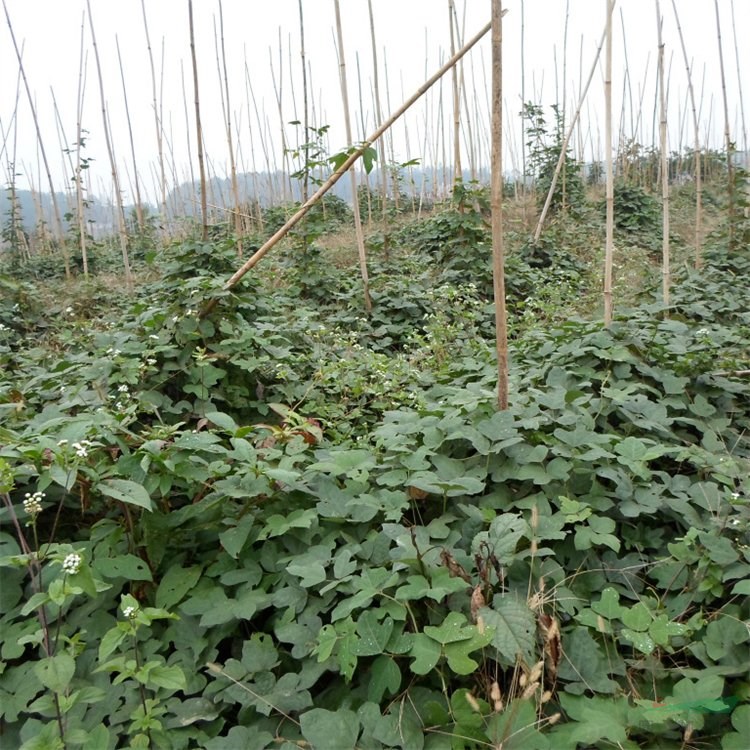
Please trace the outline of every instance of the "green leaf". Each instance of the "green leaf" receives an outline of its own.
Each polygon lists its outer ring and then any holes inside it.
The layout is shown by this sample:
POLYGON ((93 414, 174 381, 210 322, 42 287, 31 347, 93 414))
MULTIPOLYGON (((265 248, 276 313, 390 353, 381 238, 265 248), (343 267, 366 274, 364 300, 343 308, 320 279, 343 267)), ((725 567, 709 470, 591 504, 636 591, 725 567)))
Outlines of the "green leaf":
POLYGON ((125 503, 139 507, 151 511, 153 510, 152 501, 147 491, 142 485, 130 480, 113 478, 102 480, 97 486, 102 494, 125 503))
POLYGON ((100 641, 98 652, 98 658, 101 662, 111 655, 128 636, 128 631, 120 624, 107 631, 100 641))
POLYGON ((534 617, 526 602, 511 594, 495 596, 491 608, 485 607, 479 610, 479 615, 486 626, 492 630, 493 634, 491 643, 497 650, 501 658, 502 663, 511 666, 515 664, 518 656, 524 658, 528 663, 532 663, 536 634, 536 625, 534 617))
POLYGON ((254 524, 254 516, 247 514, 240 519, 236 525, 226 530, 219 533, 219 540, 223 548, 232 558, 236 559, 244 546, 251 530, 254 524))
POLYGON ((746 750, 748 739, 750 736, 750 705, 743 705, 736 708, 732 714, 731 719, 732 726, 736 731, 726 735, 722 739, 722 750, 746 750))
POLYGON ((599 601, 591 603, 591 609, 598 614, 608 620, 619 619, 623 611, 623 607, 619 603, 619 593, 613 588, 609 587, 602 590, 599 601))
POLYGON ((492 641, 494 631, 486 626, 484 632, 480 633, 476 626, 470 625, 467 629, 472 633, 469 639, 446 644, 443 648, 449 668, 458 675, 467 675, 472 673, 479 667, 479 663, 469 656, 469 654, 485 647, 492 641))
POLYGON ((299 717, 301 730, 304 737, 311 743, 313 750, 327 750, 335 748, 355 748, 360 729, 360 723, 356 714, 352 711, 343 708, 336 711, 331 711, 321 708, 315 708, 306 712, 299 717))
POLYGON ((170 690, 184 690, 186 687, 186 679, 183 670, 178 666, 155 666, 149 671, 147 685, 155 685, 170 690))
POLYGON ((370 676, 367 682, 367 692, 368 700, 376 703, 380 703, 385 695, 393 695, 400 689, 402 677, 400 669, 393 658, 384 653, 374 660, 370 668, 370 676))
POLYGON ((375 656, 383 653, 393 631, 394 623, 392 618, 386 617, 381 623, 373 610, 366 610, 358 619, 356 627, 360 639, 357 645, 357 655, 362 656, 375 656))
POLYGON ((170 609, 180 602, 184 597, 197 583, 200 578, 202 570, 202 566, 193 566, 185 568, 178 564, 174 564, 169 568, 160 581, 156 592, 155 603, 158 608, 170 609))
POLYGON ((44 687, 56 693, 63 693, 69 685, 75 672, 75 659, 70 655, 66 653, 59 653, 53 656, 43 658, 34 665, 33 669, 34 673, 44 687))
POLYGON ((409 654, 413 659, 410 668, 414 674, 423 675, 427 674, 433 670, 441 656, 441 648, 439 643, 423 633, 415 633, 409 654))
POLYGON ((634 631, 624 627, 621 631, 621 636, 625 639, 632 643, 635 648, 647 655, 652 653, 655 647, 655 643, 654 641, 647 632, 638 631, 634 631))
POLYGON ((127 554, 109 558, 99 558, 94 560, 93 568, 100 574, 106 578, 124 578, 130 580, 139 580, 152 581, 152 576, 147 564, 140 558, 131 554, 127 554))
POLYGON ((205 418, 224 431, 234 434, 236 431, 238 426, 231 416, 222 412, 208 412, 204 414, 205 418))
POLYGON ((626 627, 636 631, 647 631, 653 620, 653 616, 651 612, 642 601, 629 608, 623 608, 620 615, 620 619, 626 627))
POLYGON ((750 596, 750 578, 748 578, 735 584, 731 592, 733 595, 736 594, 750 596))

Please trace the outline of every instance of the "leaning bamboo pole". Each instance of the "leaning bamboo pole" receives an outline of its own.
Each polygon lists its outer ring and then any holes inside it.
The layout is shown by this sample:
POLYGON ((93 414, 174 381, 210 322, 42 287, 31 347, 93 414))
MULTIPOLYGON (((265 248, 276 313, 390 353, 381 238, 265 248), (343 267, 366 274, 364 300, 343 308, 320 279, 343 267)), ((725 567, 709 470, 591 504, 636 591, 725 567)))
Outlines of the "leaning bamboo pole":
MULTIPOLYGON (((309 211, 336 183, 363 154, 375 142, 454 65, 466 54, 489 32, 492 24, 488 23, 461 49, 434 74, 406 101, 372 133, 369 138, 353 149, 347 158, 328 178, 310 198, 287 221, 279 230, 275 233, 224 283, 224 290, 232 290, 247 273, 295 226, 299 223, 309 211)), ((201 318, 213 310, 218 303, 219 298, 212 298, 201 311, 201 318)))
MULTIPOLYGON (((372 302, 369 289, 369 277, 367 265, 367 258, 358 200, 356 172, 353 163, 349 170, 352 193, 352 203, 361 277, 363 284, 364 305, 367 313, 371 313, 372 307, 372 302)), ((339 0, 334 0, 334 5, 336 25, 337 47, 339 62, 340 83, 347 144, 350 149, 353 145, 353 141, 350 117, 344 45, 339 0)))
POLYGON ((667 125, 667 105, 664 74, 664 44, 662 36, 663 19, 661 14, 659 0, 655 0, 657 28, 658 54, 658 70, 660 113, 660 140, 662 203, 662 296, 664 305, 668 306, 670 302, 670 242, 669 238, 670 222, 669 212, 670 198, 668 164, 667 125))
POLYGON ((193 71, 194 99, 195 108, 196 126, 197 155, 200 175, 200 186, 202 229, 202 239, 205 243, 208 239, 208 227, 206 181, 206 173, 204 159, 203 134, 201 120, 197 59, 196 55, 194 29, 193 8, 192 0, 188 0, 189 26, 189 31, 192 67, 193 71))
POLYGON ((560 152, 547 197, 538 221, 534 235, 535 243, 539 240, 544 222, 550 207, 559 176, 566 156, 570 139, 580 116, 581 110, 597 67, 602 48, 607 37, 607 27, 611 31, 611 21, 610 19, 600 40, 592 66, 586 84, 581 93, 578 106, 568 127, 560 148, 560 152))
POLYGON ((735 219, 736 205, 734 160, 733 156, 734 148, 731 138, 729 114, 724 63, 718 0, 714 0, 721 79, 721 83, 724 113, 724 132, 727 168, 728 206, 727 220, 728 224, 728 246, 730 251, 735 250, 735 219))
POLYGON ((610 325, 613 315, 612 275, 613 261, 614 229, 614 188, 612 154, 612 17, 615 0, 605 0, 607 6, 606 29, 605 76, 604 84, 605 92, 605 142, 606 180, 606 234, 603 299, 604 303, 604 322, 606 326, 610 325))
POLYGON ((129 291, 132 287, 132 278, 128 247, 128 242, 122 197, 118 172, 107 114, 107 105, 105 96, 103 79, 90 4, 90 0, 86 0, 87 10, 99 86, 104 137, 110 164, 115 203, 117 210, 117 225, 126 287, 129 291))
POLYGON ((5 0, 2 0, 4 12, 18 62, 20 75, 23 81, 35 129, 39 151, 45 170, 49 187, 51 200, 53 208, 53 217, 55 228, 55 238, 61 243, 64 268, 66 278, 70 279, 70 265, 67 248, 64 241, 61 216, 48 161, 41 134, 40 126, 34 101, 28 81, 23 63, 22 55, 16 40, 15 34, 7 8, 5 0))
POLYGON ((504 12, 502 8, 502 0, 491 0, 492 20, 491 54, 492 66, 492 134, 491 167, 492 252, 493 258, 493 289, 495 310, 497 367, 498 371, 497 400, 498 408, 505 411, 509 406, 507 317, 505 294, 503 229, 502 122, 502 17, 504 12))

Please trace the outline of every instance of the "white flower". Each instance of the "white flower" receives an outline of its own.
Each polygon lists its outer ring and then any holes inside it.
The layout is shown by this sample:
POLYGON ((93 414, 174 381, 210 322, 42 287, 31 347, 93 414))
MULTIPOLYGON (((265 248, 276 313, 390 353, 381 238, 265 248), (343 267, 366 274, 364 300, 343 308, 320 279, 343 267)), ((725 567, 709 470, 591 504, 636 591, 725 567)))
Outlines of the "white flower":
POLYGON ((150 334, 152 335, 149 335, 149 339, 154 340, 159 340, 159 336, 154 334, 150 334))
POLYGON ((67 314, 71 314, 73 313, 73 309, 72 306, 68 306, 67 308, 66 306, 65 313, 67 314))
POLYGON ((0 332, 4 332, 10 330, 9 327, 5 326, 4 324, 0 323, 0 332))
POLYGON ((91 444, 87 441, 81 441, 72 443, 72 447, 75 451, 77 456, 83 458, 88 457, 88 453, 87 446, 91 444))
POLYGON ((67 439, 62 439, 57 442, 58 447, 62 447, 66 445, 67 445, 68 441, 67 439))
POLYGON ((172 321, 173 323, 177 323, 179 320, 179 316, 176 315, 172 317, 172 321))
POLYGON ((77 553, 72 553, 67 555, 63 561, 62 566, 63 570, 66 574, 73 575, 77 573, 82 562, 82 556, 77 553))
POLYGON ((39 491, 32 493, 26 493, 23 502, 23 508, 26 513, 32 516, 38 515, 42 510, 41 500, 46 496, 44 492, 39 491))
POLYGON ((729 524, 734 527, 738 526, 740 524, 740 520, 737 518, 732 518, 734 519, 730 519, 729 524))
POLYGON ((128 393, 129 389, 128 385, 124 384, 123 384, 118 387, 118 392, 123 393, 128 393))
POLYGON ((706 328, 701 328, 696 331, 696 335, 700 336, 704 336, 709 334, 709 330, 706 328))
POLYGON ((740 494, 737 492, 732 492, 731 495, 732 500, 737 500, 740 498, 740 494))
POLYGON ((123 614, 126 619, 131 619, 136 616, 137 608, 133 606, 128 606, 123 609, 123 614))

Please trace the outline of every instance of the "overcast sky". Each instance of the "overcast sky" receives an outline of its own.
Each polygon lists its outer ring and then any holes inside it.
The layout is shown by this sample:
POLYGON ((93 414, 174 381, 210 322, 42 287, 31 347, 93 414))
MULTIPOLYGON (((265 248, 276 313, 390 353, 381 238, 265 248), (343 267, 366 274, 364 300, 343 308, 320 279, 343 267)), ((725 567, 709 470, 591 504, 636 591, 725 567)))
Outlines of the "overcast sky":
MULTIPOLYGON (((260 134, 265 138, 271 164, 281 164, 280 123, 303 118, 298 0, 223 0, 224 32, 239 169, 252 169, 251 145, 257 170, 266 168, 260 134), (246 69, 260 114, 260 126, 248 93, 246 69), (273 77, 281 84, 281 116, 274 92, 273 77)), ((607 0, 507 0, 504 24, 504 94, 508 132, 505 157, 507 167, 520 166, 521 151, 518 127, 524 69, 525 100, 546 105, 565 101, 571 114, 589 71, 604 27, 607 0), (567 24, 566 76, 562 72, 567 24), (521 51, 522 35, 525 40, 524 66, 521 51)), ((60 130, 53 110, 53 91, 66 145, 75 143, 79 50, 86 0, 5 0, 36 104, 43 138, 57 186, 70 180, 70 170, 61 153, 60 130)), ((116 40, 122 55, 139 172, 153 200, 156 151, 150 72, 140 0, 90 0, 114 141, 126 191, 132 171, 116 40)), ((449 56, 448 0, 373 0, 384 114, 399 106, 449 56)), ((189 178, 188 147, 194 151, 194 117, 187 0, 144 0, 161 95, 170 181, 189 178), (189 140, 183 100, 182 68, 188 99, 189 140)), ((655 0, 620 0, 615 9, 613 92, 617 130, 623 113, 624 134, 651 146, 655 93, 657 45, 655 0)), ((334 0, 303 0, 305 39, 316 125, 330 125, 329 146, 335 152, 345 145, 334 29, 334 0)), ((721 148, 724 122, 714 3, 675 0, 700 101, 704 144, 721 148)), ((0 135, 4 184, 16 134, 16 170, 19 187, 27 187, 29 173, 38 186, 37 150, 28 102, 22 87, 15 131, 14 116, 18 64, 4 17, 0 31, 0 121, 6 141, 0 135)), ((208 156, 214 173, 224 177, 229 168, 214 37, 218 21, 218 0, 194 0, 202 114, 208 156)), ((373 131, 372 63, 367 0, 341 0, 344 48, 356 140, 373 131)), ((741 115, 739 70, 745 85, 750 74, 750 48, 746 43, 750 20, 749 0, 718 0, 732 133, 740 149, 746 144, 741 115), (739 61, 735 57, 735 33, 740 42, 739 61)), ((441 158, 439 107, 442 97, 446 152, 450 156, 451 106, 450 77, 414 108, 406 123, 395 126, 396 160, 441 158)), ((671 0, 661 0, 669 81, 670 146, 675 149, 692 144, 685 69, 671 0)), ((83 126, 89 132, 85 155, 92 159, 92 189, 96 194, 109 190, 109 168, 102 127, 101 104, 88 19, 84 28, 86 78, 83 126)), ((487 154, 489 83, 489 34, 466 59, 464 72, 476 141, 487 154)), ((602 156, 602 69, 596 72, 575 143, 587 159, 602 156)), ((490 0, 455 0, 463 37, 469 39, 489 20, 490 0)), ((286 137, 293 146, 298 133, 287 124, 286 137)))

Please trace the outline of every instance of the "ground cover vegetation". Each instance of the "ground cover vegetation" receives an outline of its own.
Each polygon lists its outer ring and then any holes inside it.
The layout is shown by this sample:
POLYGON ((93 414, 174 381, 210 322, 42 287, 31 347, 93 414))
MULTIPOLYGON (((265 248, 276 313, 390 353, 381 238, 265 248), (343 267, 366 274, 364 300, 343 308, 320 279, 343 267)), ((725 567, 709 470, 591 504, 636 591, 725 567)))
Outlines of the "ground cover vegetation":
MULTIPOLYGON (((426 749, 699 748, 745 749, 750 732, 750 312, 747 301, 750 249, 745 241, 730 250, 720 182, 706 185, 706 242, 702 269, 694 270, 688 241, 693 185, 673 189, 675 276, 669 309, 658 301, 659 202, 650 188, 632 180, 618 188, 616 319, 606 329, 599 320, 603 223, 599 189, 573 170, 539 243, 520 219, 523 198, 509 202, 507 284, 511 331, 511 405, 497 412, 488 202, 485 188, 467 183, 419 217, 390 206, 388 222, 369 229, 372 315, 365 314, 346 204, 328 201, 231 294, 221 288, 238 263, 230 226, 215 226, 210 240, 142 238, 132 294, 107 269, 117 250, 101 242, 89 280, 62 281, 41 262, 7 264, 0 279, 0 566, 0 730, 3 746, 34 750, 132 748, 426 749), (218 295, 221 304, 201 317, 203 302, 218 295)), ((267 210, 266 227, 283 223, 284 207, 267 210)), ((542 172, 560 154, 538 153, 542 172)), ((748 230, 740 211, 732 236, 748 230)))

